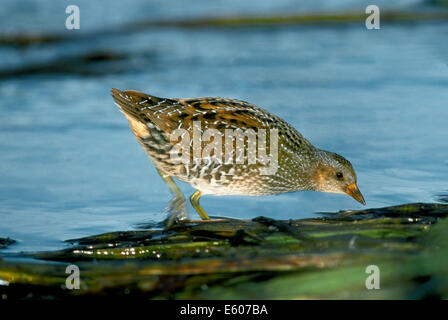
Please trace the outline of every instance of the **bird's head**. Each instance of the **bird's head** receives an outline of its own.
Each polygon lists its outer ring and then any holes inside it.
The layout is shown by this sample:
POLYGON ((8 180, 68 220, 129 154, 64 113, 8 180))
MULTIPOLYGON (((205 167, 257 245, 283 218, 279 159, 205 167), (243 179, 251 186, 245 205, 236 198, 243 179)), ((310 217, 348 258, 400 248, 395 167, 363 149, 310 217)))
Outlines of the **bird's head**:
POLYGON ((313 176, 317 191, 333 193, 344 193, 349 195, 362 204, 365 205, 365 201, 363 196, 357 186, 356 174, 350 162, 338 154, 326 151, 320 150, 316 168, 313 173, 313 176))

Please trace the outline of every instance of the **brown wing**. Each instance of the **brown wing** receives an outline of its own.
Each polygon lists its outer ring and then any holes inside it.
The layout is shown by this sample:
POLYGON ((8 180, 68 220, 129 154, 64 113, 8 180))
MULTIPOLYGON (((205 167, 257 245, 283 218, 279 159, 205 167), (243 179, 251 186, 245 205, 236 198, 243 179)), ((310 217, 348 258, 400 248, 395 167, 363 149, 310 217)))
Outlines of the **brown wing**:
POLYGON ((116 89, 112 89, 112 95, 120 109, 127 115, 145 124, 150 121, 166 133, 170 133, 174 130, 179 128, 188 129, 192 128, 193 121, 200 121, 204 128, 214 128, 218 129, 231 128, 239 128, 243 129, 252 128, 263 128, 268 127, 272 116, 266 111, 253 105, 243 101, 233 99, 213 98, 177 99, 172 99, 160 98, 148 95, 135 91, 120 91, 116 89))
POLYGON ((112 94, 119 107, 126 114, 145 124, 151 122, 164 132, 169 134, 174 130, 180 128, 184 129, 188 131, 192 130, 193 121, 201 121, 201 128, 204 130, 208 128, 213 128, 218 130, 239 128, 243 130, 250 129, 278 129, 280 136, 285 136, 286 140, 295 143, 309 145, 309 142, 289 124, 280 118, 259 107, 244 101, 234 99, 210 97, 189 99, 174 99, 160 98, 134 91, 120 91, 116 89, 112 89, 112 94))

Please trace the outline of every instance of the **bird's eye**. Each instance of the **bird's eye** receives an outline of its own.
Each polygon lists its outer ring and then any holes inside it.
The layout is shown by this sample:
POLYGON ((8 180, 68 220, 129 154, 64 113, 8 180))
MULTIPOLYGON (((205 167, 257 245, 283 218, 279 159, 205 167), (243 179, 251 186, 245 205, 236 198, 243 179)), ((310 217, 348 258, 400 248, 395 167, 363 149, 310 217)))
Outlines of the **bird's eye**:
POLYGON ((343 178, 343 174, 341 172, 337 172, 336 175, 336 176, 338 179, 342 179, 343 178))

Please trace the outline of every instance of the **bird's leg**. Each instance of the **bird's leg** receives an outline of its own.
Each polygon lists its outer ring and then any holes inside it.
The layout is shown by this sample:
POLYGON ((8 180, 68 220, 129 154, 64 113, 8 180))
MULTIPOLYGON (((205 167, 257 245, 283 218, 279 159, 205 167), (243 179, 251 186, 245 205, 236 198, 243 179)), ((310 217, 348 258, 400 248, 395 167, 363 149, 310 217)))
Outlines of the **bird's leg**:
POLYGON ((183 195, 181 191, 175 183, 171 176, 161 170, 157 168, 156 169, 159 174, 169 187, 174 196, 177 197, 183 198, 183 195))
POLYGON ((159 174, 169 187, 174 197, 170 202, 167 209, 169 214, 168 218, 166 220, 166 226, 168 227, 172 225, 177 221, 185 219, 187 215, 186 202, 184 197, 181 191, 174 181, 172 177, 158 168, 156 168, 159 174))
POLYGON ((197 190, 191 195, 190 200, 191 204, 203 220, 210 220, 209 216, 206 213, 199 203, 199 200, 202 194, 199 190, 197 190))

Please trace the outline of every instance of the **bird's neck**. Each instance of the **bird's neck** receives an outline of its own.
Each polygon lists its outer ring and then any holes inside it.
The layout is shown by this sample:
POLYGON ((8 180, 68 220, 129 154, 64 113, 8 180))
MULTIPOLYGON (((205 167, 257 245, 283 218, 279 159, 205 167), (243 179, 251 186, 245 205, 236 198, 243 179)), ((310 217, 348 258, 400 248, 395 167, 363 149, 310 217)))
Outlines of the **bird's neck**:
POLYGON ((319 191, 319 186, 317 176, 318 169, 323 160, 319 150, 315 148, 309 148, 280 158, 279 164, 278 175, 281 180, 288 185, 289 190, 291 191, 310 190, 319 191))

